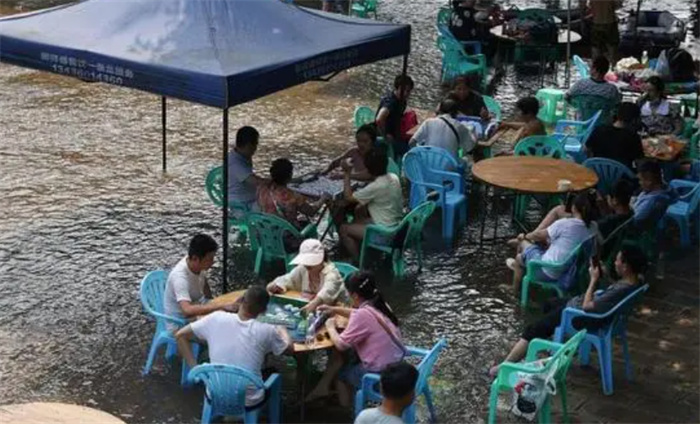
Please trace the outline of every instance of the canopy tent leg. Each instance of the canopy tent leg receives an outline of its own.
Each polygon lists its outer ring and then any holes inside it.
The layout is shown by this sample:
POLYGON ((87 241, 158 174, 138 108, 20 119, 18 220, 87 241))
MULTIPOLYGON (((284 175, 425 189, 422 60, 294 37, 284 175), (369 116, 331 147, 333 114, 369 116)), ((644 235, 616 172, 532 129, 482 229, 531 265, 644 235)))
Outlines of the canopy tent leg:
POLYGON ((162 106, 162 171, 164 174, 167 170, 167 164, 166 141, 166 132, 167 112, 166 97, 162 96, 161 100, 162 106))
POLYGON ((227 292, 228 280, 227 266, 228 256, 228 236, 229 228, 228 223, 229 219, 228 216, 229 212, 228 205, 229 201, 228 196, 228 173, 227 158, 229 147, 229 121, 228 108, 223 109, 223 142, 222 163, 223 179, 222 183, 223 201, 223 215, 222 248, 223 255, 222 264, 222 289, 225 294, 227 292))
POLYGON ((404 55, 403 58, 403 60, 402 75, 406 76, 405 75, 407 74, 408 60, 408 55, 404 55))
POLYGON ((566 87, 569 88, 570 84, 570 71, 571 49, 571 0, 568 0, 567 9, 567 32, 566 55, 566 62, 565 73, 566 87))

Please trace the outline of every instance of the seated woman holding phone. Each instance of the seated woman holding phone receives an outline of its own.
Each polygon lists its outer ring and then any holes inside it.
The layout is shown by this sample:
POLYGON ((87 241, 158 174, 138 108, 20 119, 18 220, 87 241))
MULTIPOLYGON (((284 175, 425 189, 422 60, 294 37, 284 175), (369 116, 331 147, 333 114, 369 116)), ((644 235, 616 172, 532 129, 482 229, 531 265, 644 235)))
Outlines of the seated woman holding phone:
POLYGON ((321 242, 316 239, 306 239, 301 244, 298 255, 290 262, 297 266, 290 272, 277 278, 267 285, 267 291, 272 294, 282 294, 289 290, 294 290, 313 296, 312 300, 301 309, 305 312, 313 312, 321 305, 333 305, 337 303, 348 304, 349 300, 348 294, 344 286, 343 277, 332 262, 328 259, 328 255, 321 242))
MULTIPOLYGON (((588 287, 584 295, 579 295, 568 300, 557 298, 544 304, 545 315, 537 321, 527 326, 520 338, 503 361, 512 362, 518 362, 524 358, 527 351, 529 342, 535 338, 550 339, 561 322, 562 311, 568 307, 576 308, 590 313, 603 314, 611 310, 622 300, 639 287, 641 277, 647 267, 647 260, 644 254, 638 247, 631 245, 623 245, 615 260, 615 270, 621 278, 608 286, 600 293, 596 294, 599 282, 603 273, 600 265, 592 261, 589 269, 590 279, 588 287)), ((585 317, 580 317, 573 320, 573 324, 576 329, 585 328, 591 332, 607 324, 607 321, 585 317)), ((489 374, 493 377, 497 376, 499 365, 490 368, 489 374)))

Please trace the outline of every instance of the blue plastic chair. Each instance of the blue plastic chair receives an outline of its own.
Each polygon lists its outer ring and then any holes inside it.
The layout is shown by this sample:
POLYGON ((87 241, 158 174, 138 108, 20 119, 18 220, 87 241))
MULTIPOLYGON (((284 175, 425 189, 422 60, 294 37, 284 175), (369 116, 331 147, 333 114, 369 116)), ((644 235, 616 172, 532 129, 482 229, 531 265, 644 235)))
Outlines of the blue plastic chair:
MULTIPOLYGON (((143 376, 149 374, 159 348, 164 345, 166 346, 166 360, 175 356, 177 351, 177 345, 175 337, 167 328, 166 324, 170 323, 180 327, 187 325, 187 321, 181 318, 165 315, 163 303, 168 274, 163 270, 155 270, 147 273, 140 284, 140 298, 145 311, 156 319, 156 330, 149 351, 147 360, 142 372, 143 376)), ((189 368, 184 360, 182 362, 181 384, 186 386, 189 368)), ((192 347, 193 354, 197 358, 199 351, 199 344, 193 342, 192 347)))
MULTIPOLYGON (((429 410, 431 423, 436 421, 436 416, 429 384, 428 379, 432 374, 434 366, 441 351, 445 348, 447 344, 446 340, 442 338, 429 350, 412 347, 407 347, 409 356, 423 357, 417 367, 419 375, 415 388, 415 392, 416 398, 422 394, 425 398, 426 404, 429 410)), ((360 388, 357 391, 355 397, 355 418, 364 409, 367 402, 381 402, 382 397, 379 391, 380 375, 373 373, 368 373, 363 376, 360 388)), ((411 424, 416 422, 415 416, 416 402, 415 401, 404 412, 402 418, 404 423, 411 424)))
POLYGON ((264 383, 259 376, 237 366, 217 364, 202 364, 192 369, 189 374, 189 380, 196 382, 203 382, 206 388, 202 413, 201 424, 209 424, 213 418, 220 416, 230 416, 242 419, 244 423, 257 423, 262 407, 268 405, 268 423, 280 423, 281 397, 281 378, 279 374, 272 374, 264 383), (268 391, 268 399, 257 408, 252 410, 246 410, 245 405, 246 388, 251 387, 268 391))
POLYGON ((698 207, 700 203, 700 183, 683 180, 672 180, 669 186, 680 192, 690 190, 681 196, 672 204, 667 209, 662 220, 659 223, 660 228, 664 229, 668 220, 672 220, 678 225, 680 233, 682 247, 689 247, 691 243, 690 237, 691 223, 695 223, 697 232, 700 228, 698 221, 698 207))
POLYGON ((557 122, 554 133, 552 135, 558 139, 567 153, 578 163, 582 163, 587 157, 583 150, 587 140, 595 127, 598 120, 601 115, 601 111, 598 111, 593 117, 585 121, 561 120, 557 122))
POLYGON ((627 323, 628 317, 634 305, 649 288, 646 284, 637 289, 622 300, 612 309, 606 313, 602 314, 587 313, 580 309, 568 307, 562 312, 561 324, 555 331, 554 341, 562 344, 566 338, 579 332, 573 326, 573 319, 583 317, 610 321, 596 331, 588 330, 583 342, 579 345, 579 360, 582 365, 588 365, 591 346, 595 347, 598 355, 600 371, 604 394, 609 395, 613 394, 612 351, 614 338, 619 337, 622 343, 626 374, 628 380, 632 380, 632 367, 630 362, 627 338, 627 323))
POLYGON ((588 78, 590 75, 590 70, 589 66, 581 57, 577 55, 573 55, 572 59, 575 66, 578 72, 580 78, 583 79, 588 78))
POLYGON ((584 166, 594 171, 598 177, 599 181, 596 187, 599 192, 603 195, 611 194, 614 186, 621 178, 626 178, 631 181, 635 180, 636 177, 632 171, 625 165, 617 161, 605 158, 591 158, 583 162, 584 166))
POLYGON ((420 203, 432 200, 442 209, 442 216, 443 238, 449 240, 453 238, 456 230, 466 223, 467 213, 467 199, 464 193, 464 177, 458 172, 461 168, 456 159, 445 149, 427 146, 420 146, 412 149, 404 156, 403 167, 405 176, 411 183, 409 206, 412 209, 420 203))
POLYGON ((247 218, 250 238, 252 244, 256 245, 256 258, 254 268, 256 274, 260 275, 263 262, 270 262, 276 260, 282 260, 285 264, 287 271, 291 271, 293 267, 290 263, 291 259, 296 256, 297 252, 287 252, 285 246, 284 240, 286 234, 290 234, 294 237, 301 240, 308 238, 313 238, 317 236, 317 231, 316 226, 311 224, 300 231, 289 222, 279 217, 273 215, 254 212, 256 213, 249 213, 247 218))

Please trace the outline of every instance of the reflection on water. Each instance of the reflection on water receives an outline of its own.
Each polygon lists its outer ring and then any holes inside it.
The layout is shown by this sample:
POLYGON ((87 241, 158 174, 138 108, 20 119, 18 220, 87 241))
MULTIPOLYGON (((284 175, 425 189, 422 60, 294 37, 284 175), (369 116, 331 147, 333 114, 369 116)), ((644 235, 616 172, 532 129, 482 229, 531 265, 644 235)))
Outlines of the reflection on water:
MULTIPOLYGON (((123 416, 128 421, 194 421, 198 415, 199 394, 178 389, 175 371, 157 370, 156 375, 143 380, 139 374, 154 326, 143 315, 138 299, 138 282, 147 270, 172 266, 182 254, 190 236, 199 230, 218 236, 220 215, 207 199, 202 185, 207 171, 221 160, 221 114, 218 110, 169 100, 169 174, 160 173, 160 99, 153 95, 0 65, 0 140, 0 276, 0 376, 0 403, 39 399, 63 400, 95 405, 123 416)), ((480 249, 464 240, 452 251, 432 250, 423 273, 399 282, 386 278, 383 286, 403 323, 409 344, 425 346, 443 336, 450 342, 436 372, 440 384, 439 413, 443 420, 475 420, 482 412, 487 388, 482 375, 506 342, 513 338, 521 320, 515 313, 515 301, 498 286, 508 282, 508 273, 502 263, 506 252, 499 246, 480 249)), ((263 136, 255 166, 261 174, 275 157, 288 156, 297 165, 297 174, 314 169, 350 145, 352 138, 351 112, 359 104, 373 104, 402 66, 399 58, 349 71, 328 83, 311 83, 231 109, 231 126, 254 125, 263 136)), ((440 57, 434 45, 434 19, 442 0, 407 1, 387 0, 380 5, 380 18, 413 24, 414 43, 409 72, 417 82, 412 102, 418 109, 431 110, 443 94, 438 83, 440 57)), ((521 76, 510 71, 496 89, 496 96, 508 112, 517 97, 532 92, 537 76, 521 76)), ((256 281, 250 272, 252 257, 238 245, 232 250, 233 276, 236 288, 256 281)), ((669 8, 685 19, 691 15, 689 1, 665 0, 655 6, 669 8)), ((512 3, 538 6, 536 1, 512 3)))

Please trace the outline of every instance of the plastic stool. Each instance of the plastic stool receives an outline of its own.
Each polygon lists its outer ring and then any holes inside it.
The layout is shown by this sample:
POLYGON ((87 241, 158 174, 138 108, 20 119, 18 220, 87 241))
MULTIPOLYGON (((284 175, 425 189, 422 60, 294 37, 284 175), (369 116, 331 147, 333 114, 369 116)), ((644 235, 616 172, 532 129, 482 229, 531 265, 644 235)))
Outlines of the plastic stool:
POLYGON ((566 119, 567 107, 565 97, 565 91, 554 88, 544 88, 537 91, 535 98, 536 97, 540 103, 540 108, 537 117, 542 121, 548 124, 553 124, 562 119, 566 119))

